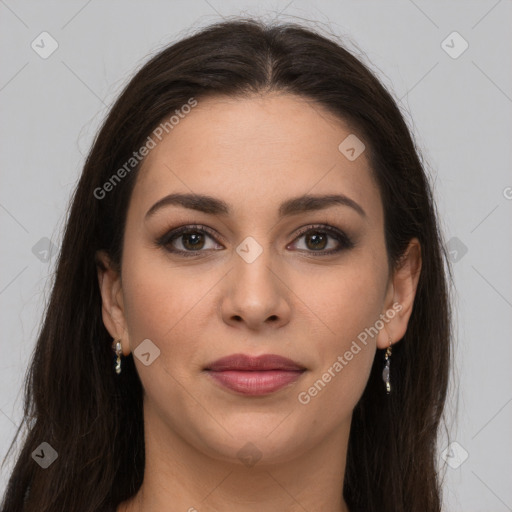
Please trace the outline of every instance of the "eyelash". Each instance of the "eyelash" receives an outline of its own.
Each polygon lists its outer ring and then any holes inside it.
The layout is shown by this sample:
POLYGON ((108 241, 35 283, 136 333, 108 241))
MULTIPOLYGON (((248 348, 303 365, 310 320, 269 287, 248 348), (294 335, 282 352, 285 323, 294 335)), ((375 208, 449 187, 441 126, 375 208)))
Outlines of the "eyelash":
MULTIPOLYGON (((326 234, 338 241, 340 247, 336 249, 326 250, 322 251, 306 250, 306 252, 319 256, 329 256, 347 249, 353 248, 355 244, 345 233, 335 228, 328 225, 311 225, 300 229, 294 241, 311 232, 326 234)), ((157 239, 156 243, 158 247, 162 247, 167 251, 171 253, 187 257, 194 256, 201 252, 205 252, 205 250, 187 251, 171 248, 170 243, 174 240, 185 234, 203 233, 214 239, 213 233, 207 228, 196 225, 187 225, 170 231, 157 239)))

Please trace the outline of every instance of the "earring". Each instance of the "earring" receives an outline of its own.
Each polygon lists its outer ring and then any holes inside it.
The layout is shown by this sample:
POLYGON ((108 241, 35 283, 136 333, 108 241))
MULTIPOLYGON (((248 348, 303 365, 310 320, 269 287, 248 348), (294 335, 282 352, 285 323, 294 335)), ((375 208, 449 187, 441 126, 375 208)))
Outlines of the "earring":
POLYGON ((382 377, 384 382, 385 382, 387 395, 388 393, 389 395, 391 391, 390 380, 390 360, 392 349, 391 344, 392 346, 392 340, 390 336, 389 338, 389 346, 386 350, 385 356, 384 357, 386 362, 382 373, 382 377))
POLYGON ((119 374, 121 373, 121 358, 122 348, 121 343, 119 338, 118 340, 114 340, 113 345, 114 350, 117 356, 115 368, 116 373, 119 374))

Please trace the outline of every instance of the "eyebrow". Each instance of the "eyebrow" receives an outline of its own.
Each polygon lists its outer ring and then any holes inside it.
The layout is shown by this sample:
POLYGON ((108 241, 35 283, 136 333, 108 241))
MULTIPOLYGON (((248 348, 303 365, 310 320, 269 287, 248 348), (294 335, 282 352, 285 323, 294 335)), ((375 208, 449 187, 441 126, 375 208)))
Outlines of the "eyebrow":
MULTIPOLYGON (((278 212, 279 218, 296 214, 312 211, 322 210, 335 205, 347 206, 353 209, 366 219, 366 213, 362 207, 356 202, 347 196, 339 194, 321 195, 311 195, 307 194, 284 201, 279 208, 278 212)), ((165 207, 175 205, 213 215, 229 215, 230 211, 229 205, 224 201, 211 196, 199 194, 188 194, 174 193, 166 196, 159 200, 150 208, 146 214, 146 219, 152 216, 159 210, 165 207)))

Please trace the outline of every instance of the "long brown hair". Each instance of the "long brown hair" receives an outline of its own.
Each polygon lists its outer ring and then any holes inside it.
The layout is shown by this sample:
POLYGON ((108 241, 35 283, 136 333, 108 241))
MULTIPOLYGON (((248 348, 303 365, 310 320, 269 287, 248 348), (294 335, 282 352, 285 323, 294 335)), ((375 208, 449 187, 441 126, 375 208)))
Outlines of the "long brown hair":
POLYGON ((420 239, 423 263, 413 309, 406 334, 393 348, 391 369, 392 393, 387 396, 382 381, 383 353, 378 349, 367 386, 353 413, 343 493, 348 506, 372 512, 438 512, 441 508, 440 474, 436 464, 437 439, 447 392, 451 353, 449 286, 450 270, 438 224, 432 193, 422 159, 396 102, 366 65, 334 39, 295 24, 266 25, 252 18, 216 23, 161 50, 135 74, 111 109, 94 142, 73 196, 50 298, 26 380, 23 424, 17 429, 16 440, 24 424, 27 430, 0 509, 4 512, 93 512, 114 507, 136 493, 142 482, 145 462, 141 384, 131 355, 124 359, 122 375, 114 374, 111 339, 102 321, 95 252, 103 248, 119 268, 122 261, 122 243, 128 205, 140 163, 100 199, 97 192, 146 140, 159 123, 189 101, 213 94, 237 96, 276 90, 291 93, 317 102, 346 122, 365 141, 373 173, 378 184, 384 209, 386 246, 391 267, 395 269, 411 238, 420 239), (59 453, 57 461, 44 470, 30 456, 45 441, 59 453))

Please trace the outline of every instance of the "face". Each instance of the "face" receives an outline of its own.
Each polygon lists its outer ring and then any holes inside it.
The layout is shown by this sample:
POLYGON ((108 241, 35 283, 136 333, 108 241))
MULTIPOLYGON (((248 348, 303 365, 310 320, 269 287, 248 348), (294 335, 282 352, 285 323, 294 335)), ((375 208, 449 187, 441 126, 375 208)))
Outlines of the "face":
POLYGON ((124 353, 135 352, 134 359, 145 392, 144 403, 145 422, 208 455, 223 460, 235 460, 246 443, 252 443, 264 462, 272 463, 292 459, 300 450, 304 452, 350 424, 351 414, 366 385, 377 347, 386 348, 389 334, 395 341, 403 333, 404 325, 396 306, 399 288, 389 273, 384 234, 383 205, 365 153, 351 161, 337 148, 352 132, 350 127, 313 102, 291 95, 274 94, 241 99, 220 97, 204 99, 150 151, 137 178, 127 213, 121 277, 109 272, 102 288, 105 323, 113 336, 122 337, 124 353), (295 371, 275 364, 275 368, 251 372, 235 369, 213 372, 212 362, 234 354, 253 356, 272 354, 293 360, 295 371), (171 194, 192 194, 212 197, 211 201, 188 201, 188 207, 165 198, 171 194), (337 201, 291 201, 304 196, 340 196, 337 201))

